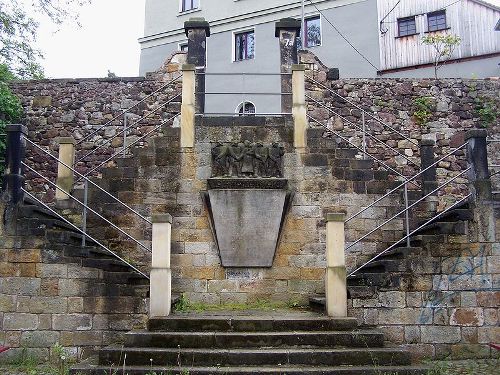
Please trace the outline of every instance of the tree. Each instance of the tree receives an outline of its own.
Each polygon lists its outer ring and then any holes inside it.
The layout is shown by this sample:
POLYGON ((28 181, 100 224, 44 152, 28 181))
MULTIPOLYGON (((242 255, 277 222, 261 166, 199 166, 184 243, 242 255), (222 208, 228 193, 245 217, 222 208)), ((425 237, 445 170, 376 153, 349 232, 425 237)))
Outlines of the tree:
POLYGON ((41 53, 35 46, 38 23, 30 14, 37 14, 48 17, 54 24, 59 25, 68 19, 77 20, 77 15, 76 11, 77 7, 90 2, 90 0, 0 0, 0 64, 5 64, 9 67, 10 71, 20 78, 39 78, 43 76, 43 71, 39 62, 42 57, 41 53))
POLYGON ((442 66, 444 62, 448 61, 451 57, 456 47, 461 43, 461 39, 459 36, 451 34, 428 34, 422 38, 422 43, 433 47, 434 54, 433 61, 434 68, 435 78, 438 79, 438 69, 442 66))

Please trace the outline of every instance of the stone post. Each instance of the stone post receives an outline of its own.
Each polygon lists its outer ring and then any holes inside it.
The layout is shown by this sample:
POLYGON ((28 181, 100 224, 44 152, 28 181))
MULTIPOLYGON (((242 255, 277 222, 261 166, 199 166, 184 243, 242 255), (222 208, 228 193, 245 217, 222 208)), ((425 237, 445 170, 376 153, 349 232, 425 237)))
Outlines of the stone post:
POLYGON ((57 201, 66 200, 70 198, 69 194, 73 188, 74 180, 74 175, 72 170, 61 163, 63 163, 72 167, 74 163, 75 155, 75 140, 70 137, 63 137, 59 139, 59 151, 58 160, 59 158, 57 177, 56 183, 58 187, 63 190, 56 189, 55 197, 57 201))
POLYGON ((206 60, 207 53, 206 46, 206 41, 207 37, 210 37, 210 27, 208 22, 203 18, 191 18, 184 23, 184 28, 188 41, 187 63, 194 65, 196 73, 202 73, 195 76, 196 88, 196 99, 195 103, 196 113, 204 113, 205 109, 205 78, 206 60))
POLYGON ((181 138, 180 143, 182 148, 190 148, 194 147, 194 143, 195 131, 194 127, 195 119, 195 66, 190 64, 185 64, 182 68, 183 75, 182 80, 182 92, 181 115, 181 138))
POLYGON ((22 189, 24 186, 24 178, 21 164, 25 157, 26 143, 25 137, 27 136, 28 132, 27 127, 17 124, 6 126, 7 142, 6 156, 5 167, 6 165, 5 175, 3 176, 2 187, 4 191, 4 198, 7 203, 11 205, 15 205, 23 200, 24 195, 22 189))
POLYGON ((295 148, 305 148, 307 145, 306 131, 308 126, 306 109, 305 94, 305 65, 294 64, 292 67, 292 98, 293 104, 292 109, 292 113, 294 121, 294 144, 295 148))
MULTIPOLYGON (((277 22, 275 26, 275 37, 279 37, 280 49, 280 73, 292 73, 292 65, 298 63, 298 49, 297 42, 301 27, 301 21, 291 18, 285 18, 277 22)), ((281 92, 283 93, 281 101, 281 109, 282 113, 290 113, 292 109, 292 99, 290 95, 284 93, 290 93, 292 89, 292 79, 290 75, 281 75, 281 92)))
POLYGON ((465 139, 467 142, 467 163, 470 168, 468 173, 469 185, 469 190, 472 194, 470 203, 473 209, 474 217, 473 222, 475 226, 474 240, 481 242, 491 242, 495 241, 495 219, 493 207, 491 203, 492 195, 492 188, 488 166, 487 153, 487 142, 486 140, 487 134, 486 130, 477 129, 466 132, 465 139))
POLYGON ((344 231, 345 217, 345 213, 328 213, 326 219, 327 223, 326 240, 326 277, 325 281, 326 305, 327 315, 331 317, 347 317, 347 288, 346 277, 345 254, 345 236, 344 231))
MULTIPOLYGON (((420 144, 421 170, 425 169, 434 163, 435 161, 434 153, 435 141, 428 139, 423 139, 420 144)), ((423 188, 423 195, 426 195, 437 188, 436 165, 428 169, 422 173, 421 177, 423 188)))
POLYGON ((465 139, 467 142, 467 159, 468 167, 471 168, 468 174, 470 187, 474 201, 478 201, 491 200, 491 181, 488 167, 487 152, 487 144, 486 140, 487 134, 486 130, 477 129, 466 132, 465 139))
POLYGON ((172 217, 168 214, 159 214, 152 217, 153 226, 152 231, 152 266, 150 276, 150 317, 161 317, 170 315, 171 303, 171 270, 170 266, 171 250, 171 229, 172 217))

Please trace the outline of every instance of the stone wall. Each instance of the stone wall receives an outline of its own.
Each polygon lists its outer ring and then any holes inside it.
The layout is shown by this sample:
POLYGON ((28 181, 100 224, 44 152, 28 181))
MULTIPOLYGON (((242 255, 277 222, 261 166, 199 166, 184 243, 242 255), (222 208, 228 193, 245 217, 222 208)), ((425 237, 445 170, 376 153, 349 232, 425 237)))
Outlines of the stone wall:
MULTIPOLYGON (((379 326, 390 342, 408 347, 416 358, 434 357, 443 359, 486 358, 498 356, 498 352, 490 347, 488 343, 497 343, 500 339, 499 317, 500 295, 499 287, 500 273, 500 244, 490 232, 489 239, 477 234, 488 232, 485 227, 479 228, 477 222, 469 222, 469 234, 430 235, 422 241, 421 250, 401 261, 399 271, 410 272, 406 274, 394 270, 393 276, 398 279, 398 284, 370 291, 368 287, 364 293, 356 293, 353 289, 349 303, 349 315, 356 316, 362 324, 379 326)), ((477 207, 478 215, 485 216, 492 213, 491 206, 477 207)), ((496 219, 496 239, 500 233, 500 209, 495 210, 496 219)))
POLYGON ((52 352, 54 345, 58 343, 63 346, 67 354, 67 360, 83 359, 93 354, 101 346, 121 341, 125 332, 133 328, 144 328, 147 318, 148 301, 146 297, 149 285, 131 285, 123 273, 109 272, 90 263, 99 264, 103 260, 89 260, 78 238, 71 237, 70 232, 46 230, 47 222, 33 217, 19 221, 17 229, 21 234, 13 234, 4 227, 4 205, 0 202, 0 211, 2 218, 0 225, 0 343, 11 348, 0 356, 1 362, 20 361, 23 355, 28 355, 42 361, 57 358, 57 354, 52 352))

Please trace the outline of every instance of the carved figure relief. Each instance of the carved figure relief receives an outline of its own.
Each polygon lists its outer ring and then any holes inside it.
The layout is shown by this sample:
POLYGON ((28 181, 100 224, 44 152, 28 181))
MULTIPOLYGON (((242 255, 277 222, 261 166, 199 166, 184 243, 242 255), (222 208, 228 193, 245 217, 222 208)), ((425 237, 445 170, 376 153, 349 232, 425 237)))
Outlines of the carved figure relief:
POLYGON ((212 156, 212 177, 238 177, 242 178, 249 177, 262 177, 266 178, 273 177, 283 177, 282 159, 284 154, 284 148, 275 142, 269 146, 265 146, 261 143, 252 143, 248 140, 241 142, 225 143, 217 142, 213 147, 211 152, 212 156))

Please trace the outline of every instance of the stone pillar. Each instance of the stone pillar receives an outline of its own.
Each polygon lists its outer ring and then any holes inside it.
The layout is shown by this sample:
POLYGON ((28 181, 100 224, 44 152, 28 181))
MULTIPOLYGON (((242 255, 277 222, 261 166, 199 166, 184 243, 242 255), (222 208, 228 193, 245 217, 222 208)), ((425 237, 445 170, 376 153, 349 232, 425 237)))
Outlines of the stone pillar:
POLYGON ((171 270, 170 266, 171 250, 171 229, 172 217, 168 214, 159 214, 152 217, 153 226, 152 233, 152 266, 150 276, 150 318, 168 316, 171 308, 171 270))
POLYGON ((325 281, 326 303, 326 308, 328 316, 333 317, 347 317, 347 290, 346 277, 345 254, 345 236, 344 231, 345 217, 345 213, 328 213, 326 219, 327 223, 326 240, 326 277, 325 281))
MULTIPOLYGON (((423 139, 420 144, 421 168, 423 170, 432 165, 435 161, 434 153, 435 141, 427 139, 423 139)), ((423 188, 423 195, 426 195, 437 188, 436 165, 428 169, 422 173, 421 177, 423 188)))
POLYGON ((182 80, 182 92, 181 115, 181 134, 180 145, 184 148, 190 148, 194 147, 194 142, 195 132, 194 128, 195 118, 195 66, 190 64, 185 64, 182 68, 183 75, 182 80))
POLYGON ((6 168, 2 183, 2 187, 4 191, 4 200, 11 205, 15 205, 23 200, 24 195, 22 189, 24 186, 24 178, 21 164, 25 157, 26 143, 25 137, 27 136, 28 132, 27 128, 23 125, 15 124, 15 125, 6 125, 7 143, 5 162, 6 168))
MULTIPOLYGON (((297 43, 300 32, 301 24, 300 20, 298 20, 291 18, 285 18, 276 23, 275 28, 275 37, 279 37, 280 49, 280 73, 292 73, 292 65, 298 63, 298 48, 297 43)), ((281 93, 290 93, 292 89, 292 80, 290 75, 282 75, 281 80, 281 93)), ((292 109, 292 100, 291 95, 282 95, 281 104, 281 109, 282 113, 290 113, 292 109)))
POLYGON ((75 140, 70 137, 64 137, 59 139, 59 152, 58 159, 59 159, 56 185, 63 190, 56 189, 55 197, 58 201, 70 199, 70 193, 73 188, 74 180, 74 176, 73 171, 66 166, 73 167, 75 156, 75 140), (62 163, 66 164, 68 166, 63 165, 62 163))
POLYGON ((477 129, 466 132, 465 139, 467 142, 467 162, 470 169, 468 174, 471 193, 472 192, 474 201, 478 201, 491 200, 491 181, 488 167, 487 152, 487 144, 486 140, 487 134, 486 130, 477 129))
POLYGON ((307 145, 307 139, 306 132, 308 127, 305 97, 305 65, 294 64, 292 67, 292 103, 293 101, 292 111, 294 122, 294 144, 295 148, 305 148, 307 145))
POLYGON ((196 101, 195 103, 196 113, 204 113, 205 109, 205 78, 206 60, 207 53, 206 44, 206 38, 210 36, 210 27, 208 22, 203 18, 191 18, 184 23, 185 33, 188 39, 188 44, 187 63, 194 65, 196 73, 203 73, 195 76, 196 84, 196 101))

